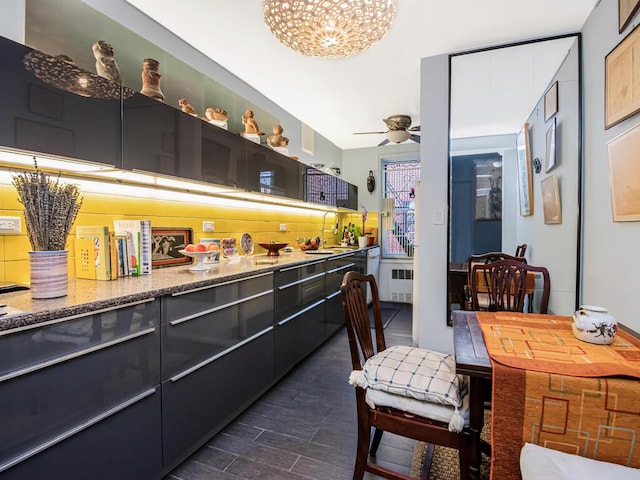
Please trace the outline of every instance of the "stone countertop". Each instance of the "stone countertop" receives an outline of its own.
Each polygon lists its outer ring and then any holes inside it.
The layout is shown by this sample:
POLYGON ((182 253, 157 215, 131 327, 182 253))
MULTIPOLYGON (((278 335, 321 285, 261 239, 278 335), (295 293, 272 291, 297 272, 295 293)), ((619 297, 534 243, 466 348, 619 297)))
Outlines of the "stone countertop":
POLYGON ((246 278, 253 275, 275 271, 283 267, 338 257, 359 251, 341 252, 330 255, 309 255, 297 250, 290 254, 280 254, 277 263, 260 263, 271 258, 264 255, 242 256, 232 260, 222 259, 205 271, 189 271, 190 265, 153 269, 152 274, 134 277, 120 277, 116 280, 106 281, 69 278, 68 294, 63 297, 51 299, 32 299, 30 290, 25 290, 0 294, 0 303, 6 305, 4 315, 0 316, 0 332, 26 327, 65 317, 90 313, 94 311, 146 300, 163 295, 214 285, 218 283, 246 278))

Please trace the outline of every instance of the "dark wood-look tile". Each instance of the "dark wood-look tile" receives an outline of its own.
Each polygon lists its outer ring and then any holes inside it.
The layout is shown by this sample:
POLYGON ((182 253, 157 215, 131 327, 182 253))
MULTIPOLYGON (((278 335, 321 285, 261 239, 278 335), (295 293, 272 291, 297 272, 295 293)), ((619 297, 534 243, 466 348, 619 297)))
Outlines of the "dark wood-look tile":
MULTIPOLYGON (((346 330, 342 329, 289 373, 274 387, 193 455, 171 473, 165 480, 231 480, 245 480, 257 478, 269 480, 347 480, 352 478, 357 438, 355 396, 353 387, 348 384, 351 364, 346 330)), ((415 441, 384 433, 375 461, 408 475, 415 441)), ((386 304, 394 315, 385 332, 388 345, 412 345, 411 305, 399 304, 386 304)), ((379 480, 376 476, 366 474, 364 480, 379 480)))

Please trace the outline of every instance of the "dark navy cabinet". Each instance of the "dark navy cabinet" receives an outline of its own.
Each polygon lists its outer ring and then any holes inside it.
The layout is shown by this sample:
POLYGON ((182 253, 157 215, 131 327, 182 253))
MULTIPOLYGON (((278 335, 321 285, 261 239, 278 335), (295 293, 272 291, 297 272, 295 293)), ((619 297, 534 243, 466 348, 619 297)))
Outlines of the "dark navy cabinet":
POLYGON ((120 129, 120 86, 60 60, 4 38, 0 36, 0 105, 0 145, 31 152, 91 161, 121 167, 120 151, 121 140, 120 129))

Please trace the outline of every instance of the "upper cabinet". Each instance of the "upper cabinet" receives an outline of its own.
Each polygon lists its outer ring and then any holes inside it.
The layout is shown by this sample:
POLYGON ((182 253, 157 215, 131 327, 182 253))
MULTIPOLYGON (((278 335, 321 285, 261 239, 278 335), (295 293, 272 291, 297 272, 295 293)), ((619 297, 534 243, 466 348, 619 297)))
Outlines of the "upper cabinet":
POLYGON ((351 184, 340 178, 312 167, 305 166, 303 175, 304 177, 304 193, 303 198, 305 201, 325 205, 356 210, 358 209, 358 190, 357 186, 351 184))
POLYGON ((32 152, 79 159, 120 167, 120 86, 76 67, 72 64, 0 37, 0 104, 0 145, 32 152))
POLYGON ((247 141, 247 187, 251 191, 280 196, 299 200, 303 200, 302 177, 301 164, 297 161, 275 151, 270 148, 247 141))

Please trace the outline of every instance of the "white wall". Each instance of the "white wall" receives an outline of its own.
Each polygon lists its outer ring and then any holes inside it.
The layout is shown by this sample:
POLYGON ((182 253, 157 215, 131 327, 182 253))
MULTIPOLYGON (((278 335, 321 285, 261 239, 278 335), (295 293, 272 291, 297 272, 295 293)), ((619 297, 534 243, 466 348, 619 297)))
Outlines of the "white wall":
POLYGON ((607 307, 617 320, 640 332, 640 317, 637 304, 638 284, 637 270, 640 266, 638 251, 640 244, 640 222, 613 222, 612 218, 606 145, 608 141, 640 123, 640 115, 636 115, 609 129, 604 130, 604 58, 640 21, 640 15, 636 15, 632 23, 622 34, 618 34, 617 3, 613 0, 603 0, 592 12, 583 28, 584 120, 585 126, 583 140, 585 158, 584 185, 585 200, 584 211, 583 272, 583 303, 607 307))
POLYGON ((24 43, 25 31, 25 0, 2 0, 0 3, 0 35, 19 43, 24 43))

